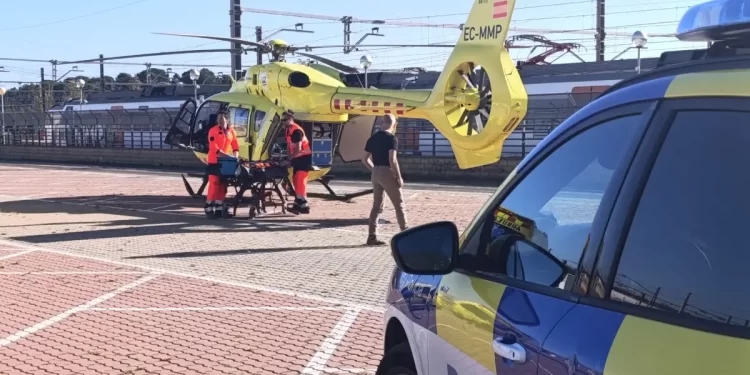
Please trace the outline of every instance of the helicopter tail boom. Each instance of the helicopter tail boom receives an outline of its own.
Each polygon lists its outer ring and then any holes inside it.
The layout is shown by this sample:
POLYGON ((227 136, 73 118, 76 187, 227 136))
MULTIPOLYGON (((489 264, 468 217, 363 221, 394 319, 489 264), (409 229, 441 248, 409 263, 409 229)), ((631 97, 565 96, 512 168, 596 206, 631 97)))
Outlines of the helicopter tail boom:
POLYGON ((332 113, 359 115, 376 115, 392 114, 398 117, 415 118, 425 118, 426 115, 423 110, 426 101, 431 91, 417 90, 365 90, 361 88, 339 88, 332 98, 330 104, 332 113))

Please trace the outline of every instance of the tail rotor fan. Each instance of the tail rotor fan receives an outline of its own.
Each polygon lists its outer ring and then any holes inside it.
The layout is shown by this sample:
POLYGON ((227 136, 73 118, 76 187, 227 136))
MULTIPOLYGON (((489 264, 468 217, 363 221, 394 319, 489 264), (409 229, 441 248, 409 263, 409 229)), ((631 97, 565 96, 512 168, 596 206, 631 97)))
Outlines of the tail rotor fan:
POLYGON ((459 68, 454 72, 455 76, 448 91, 455 94, 445 99, 447 103, 452 102, 452 106, 448 106, 446 113, 453 128, 459 135, 470 136, 481 133, 488 121, 491 113, 492 99, 491 85, 487 73, 481 66, 477 67, 471 62, 466 64, 464 69, 459 68))

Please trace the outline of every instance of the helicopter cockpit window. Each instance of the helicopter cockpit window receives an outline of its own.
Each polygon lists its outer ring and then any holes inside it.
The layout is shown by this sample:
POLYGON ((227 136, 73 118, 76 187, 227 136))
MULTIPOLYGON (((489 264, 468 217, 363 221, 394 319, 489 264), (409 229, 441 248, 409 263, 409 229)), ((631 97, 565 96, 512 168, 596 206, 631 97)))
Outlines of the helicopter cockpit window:
POLYGON ((265 120, 266 116, 266 112, 258 110, 255 111, 254 122, 254 129, 257 133, 261 129, 262 125, 265 120))
POLYGON ((230 107, 230 115, 231 123, 238 138, 243 138, 247 136, 248 124, 250 113, 250 109, 244 108, 230 107))

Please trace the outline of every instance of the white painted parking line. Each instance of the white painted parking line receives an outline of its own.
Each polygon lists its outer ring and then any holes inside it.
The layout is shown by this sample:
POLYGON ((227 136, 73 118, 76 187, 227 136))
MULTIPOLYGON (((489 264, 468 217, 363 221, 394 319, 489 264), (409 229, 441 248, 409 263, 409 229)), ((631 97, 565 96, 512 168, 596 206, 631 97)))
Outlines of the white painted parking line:
POLYGON ((175 206, 179 205, 177 204, 170 204, 166 205, 160 206, 153 208, 149 209, 152 211, 154 211, 159 210, 175 206))
POLYGON ((149 307, 136 307, 114 308, 92 308, 87 311, 128 311, 143 312, 152 311, 156 312, 175 311, 248 311, 338 311, 347 310, 347 307, 289 307, 267 306, 254 307, 248 306, 230 307, 225 307, 149 307))
POLYGON ((361 311, 360 309, 352 309, 347 311, 335 326, 321 345, 318 350, 308 363, 306 367, 303 369, 302 374, 306 374, 317 375, 322 373, 325 369, 325 365, 341 342, 361 311))
POLYGON ((148 273, 143 271, 28 271, 26 272, 0 272, 0 276, 27 275, 111 275, 134 274, 143 274, 148 273))
POLYGON ((165 274, 184 277, 244 288, 279 294, 343 306, 353 309, 377 312, 383 312, 386 310, 381 306, 369 305, 310 294, 245 283, 179 272, 152 267, 127 263, 108 259, 89 256, 46 248, 14 240, 0 239, 0 245, 12 246, 32 251, 40 251, 111 264, 150 271, 165 274))
POLYGON ((63 320, 76 313, 82 312, 96 305, 106 301, 114 297, 123 292, 127 291, 156 278, 159 275, 148 275, 121 287, 111 292, 107 293, 55 316, 28 328, 18 332, 0 340, 0 348, 9 345, 23 338, 48 327, 63 320))
POLYGON ((22 251, 15 253, 2 256, 0 256, 0 261, 16 257, 21 256, 34 252, 36 250, 25 250, 27 251, 22 251))
POLYGON ((375 374, 378 368, 331 368, 327 367, 323 369, 323 373, 328 374, 361 374, 359 373, 375 374))

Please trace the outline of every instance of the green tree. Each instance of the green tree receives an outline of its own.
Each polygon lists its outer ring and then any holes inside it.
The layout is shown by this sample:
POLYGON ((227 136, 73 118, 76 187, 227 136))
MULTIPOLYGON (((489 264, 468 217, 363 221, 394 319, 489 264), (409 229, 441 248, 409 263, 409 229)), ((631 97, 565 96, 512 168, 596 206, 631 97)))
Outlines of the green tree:
POLYGON ((115 82, 121 84, 117 86, 118 91, 140 90, 140 85, 137 85, 142 82, 137 78, 127 73, 120 73, 115 77, 115 82))
POLYGON ((144 70, 136 75, 140 82, 148 82, 153 83, 168 82, 169 80, 168 74, 165 70, 157 68, 150 68, 150 70, 144 70), (150 77, 148 80, 147 77, 150 73, 150 77))

